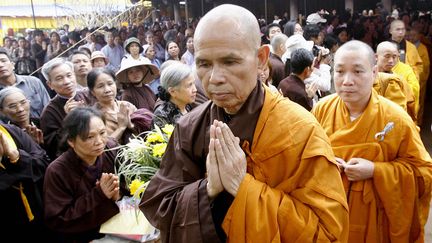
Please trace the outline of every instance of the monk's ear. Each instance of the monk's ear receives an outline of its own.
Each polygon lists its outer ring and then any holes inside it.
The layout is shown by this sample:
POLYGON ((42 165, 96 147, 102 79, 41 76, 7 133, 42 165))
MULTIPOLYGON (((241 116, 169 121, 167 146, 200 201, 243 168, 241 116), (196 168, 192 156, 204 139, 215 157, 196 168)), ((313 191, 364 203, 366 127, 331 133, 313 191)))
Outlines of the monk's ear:
POLYGON ((258 58, 259 60, 258 67, 264 70, 265 65, 267 65, 269 59, 270 49, 268 45, 262 45, 258 50, 258 58))

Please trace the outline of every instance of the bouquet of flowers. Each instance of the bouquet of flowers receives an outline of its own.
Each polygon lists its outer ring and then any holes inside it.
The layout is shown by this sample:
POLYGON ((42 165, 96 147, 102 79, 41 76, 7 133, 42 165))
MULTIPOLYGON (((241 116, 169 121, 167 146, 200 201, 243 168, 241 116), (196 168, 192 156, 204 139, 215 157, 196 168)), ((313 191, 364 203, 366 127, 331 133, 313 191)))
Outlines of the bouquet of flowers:
POLYGON ((170 137, 174 129, 173 125, 168 124, 161 128, 157 126, 151 131, 145 133, 144 136, 134 136, 127 144, 117 147, 119 149, 116 160, 117 165, 116 172, 117 176, 124 176, 125 179, 131 193, 136 199, 141 198, 147 184, 151 178, 157 171, 160 165, 161 159, 164 154, 170 137))
POLYGON ((120 177, 124 177, 130 191, 131 197, 126 196, 117 202, 120 212, 101 225, 100 232, 106 234, 114 235, 118 237, 126 238, 134 237, 140 242, 145 242, 159 238, 159 231, 152 226, 138 208, 138 204, 149 181, 159 168, 162 157, 164 154, 170 137, 175 126, 167 124, 162 128, 156 127, 151 131, 130 138, 129 143, 119 146, 113 149, 118 149, 116 160, 115 173, 120 177))

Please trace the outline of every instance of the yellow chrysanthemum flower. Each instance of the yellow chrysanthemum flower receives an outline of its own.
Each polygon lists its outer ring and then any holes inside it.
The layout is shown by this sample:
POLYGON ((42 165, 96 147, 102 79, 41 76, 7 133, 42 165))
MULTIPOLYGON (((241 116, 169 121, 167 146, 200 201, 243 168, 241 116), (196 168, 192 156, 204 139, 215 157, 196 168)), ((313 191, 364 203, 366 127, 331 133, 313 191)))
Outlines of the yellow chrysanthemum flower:
POLYGON ((134 179, 130 184, 129 187, 131 195, 134 196, 136 194, 137 197, 140 198, 142 193, 144 192, 145 188, 144 186, 143 186, 145 182, 142 181, 138 179, 134 179), (136 191, 139 190, 138 192, 136 191))
POLYGON ((146 143, 148 144, 160 142, 164 142, 164 138, 163 137, 160 133, 155 132, 148 134, 148 135, 146 139, 146 143))
POLYGON ((153 146, 153 156, 158 157, 162 157, 165 152, 167 145, 167 143, 158 143, 153 146))
POLYGON ((166 124, 162 129, 163 132, 169 137, 170 137, 174 130, 174 126, 170 124, 166 124))

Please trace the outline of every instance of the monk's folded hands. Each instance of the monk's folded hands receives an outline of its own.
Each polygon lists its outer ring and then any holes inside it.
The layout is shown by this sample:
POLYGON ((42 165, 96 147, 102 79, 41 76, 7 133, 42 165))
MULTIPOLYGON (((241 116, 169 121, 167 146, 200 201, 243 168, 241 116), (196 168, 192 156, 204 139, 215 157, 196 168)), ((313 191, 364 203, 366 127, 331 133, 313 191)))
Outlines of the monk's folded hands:
POLYGON ((216 158, 215 143, 215 138, 212 138, 212 132, 214 135, 214 131, 215 127, 211 126, 210 131, 211 136, 209 146, 209 152, 207 156, 206 162, 207 174, 207 192, 210 199, 214 199, 218 194, 224 190, 223 186, 220 179, 219 170, 216 158))
POLYGON ((240 146, 240 142, 239 138, 235 137, 229 127, 224 123, 218 122, 216 129, 216 137, 215 144, 216 156, 218 164, 221 181, 225 190, 229 192, 231 195, 236 196, 238 189, 246 174, 246 157, 243 151, 240 146))
POLYGON ((344 166, 344 171, 347 176, 348 180, 352 181, 356 181, 365 180, 373 177, 374 169, 374 163, 368 160, 361 158, 351 158, 344 166))

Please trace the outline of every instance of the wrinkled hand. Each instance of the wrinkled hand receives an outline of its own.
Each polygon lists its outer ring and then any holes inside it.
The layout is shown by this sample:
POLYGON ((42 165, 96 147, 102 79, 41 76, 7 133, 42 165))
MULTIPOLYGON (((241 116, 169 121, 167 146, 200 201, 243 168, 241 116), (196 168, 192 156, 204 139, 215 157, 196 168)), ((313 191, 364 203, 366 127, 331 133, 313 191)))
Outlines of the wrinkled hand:
POLYGON ((35 142, 39 144, 43 144, 44 140, 43 139, 43 134, 42 130, 38 129, 35 125, 27 125, 25 128, 26 133, 30 135, 35 142))
POLYGON ((83 107, 85 106, 85 102, 81 100, 80 101, 76 101, 75 102, 74 97, 70 98, 65 104, 64 109, 67 115, 67 113, 68 113, 74 109, 78 107, 83 107))
POLYGON ((231 195, 236 196, 238 189, 246 174, 246 169, 247 165, 245 153, 244 153, 239 144, 240 143, 240 139, 234 136, 229 127, 225 123, 218 121, 218 122, 213 123, 217 125, 212 125, 216 132, 215 147, 217 163, 218 165, 220 178, 223 186, 231 195))
POLYGON ((16 147, 15 149, 10 143, 8 143, 7 139, 3 133, 0 133, 0 157, 3 156, 5 156, 9 158, 9 160, 13 161, 19 158, 19 152, 16 147))
POLYGON ((344 160, 338 158, 336 161, 342 166, 347 177, 349 181, 356 181, 365 180, 373 177, 374 171, 374 163, 368 160, 361 158, 353 158, 348 161, 349 162, 343 163, 339 162, 344 160))
POLYGON ((97 181, 96 185, 99 186, 106 197, 115 201, 119 200, 120 198, 119 177, 111 173, 102 173, 102 175, 99 181, 97 181))

